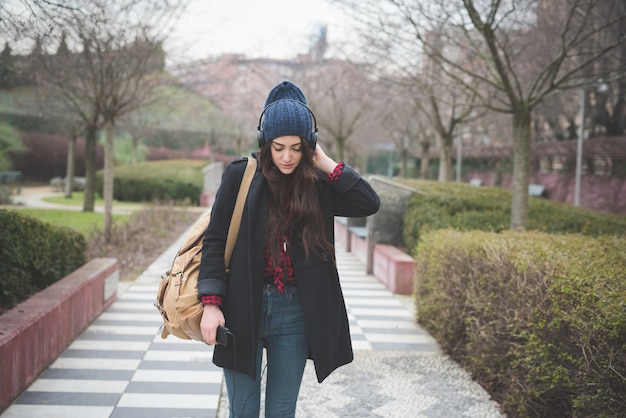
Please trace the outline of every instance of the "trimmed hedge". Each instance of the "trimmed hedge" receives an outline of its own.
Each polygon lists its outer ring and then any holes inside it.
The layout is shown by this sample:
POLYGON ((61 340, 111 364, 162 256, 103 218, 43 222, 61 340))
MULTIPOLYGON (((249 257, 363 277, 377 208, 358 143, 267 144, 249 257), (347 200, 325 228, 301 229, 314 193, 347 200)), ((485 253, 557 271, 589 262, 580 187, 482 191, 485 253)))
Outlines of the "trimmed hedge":
POLYGON ((470 372, 475 380, 484 386, 510 417, 549 416, 618 417, 626 410, 626 251, 626 238, 606 236, 596 238, 580 235, 551 235, 539 232, 463 232, 446 229, 423 234, 417 249, 415 290, 418 321, 437 339, 443 350, 470 372))
MULTIPOLYGON (((408 204, 404 222, 403 238, 407 248, 415 248, 421 235, 431 230, 446 228, 453 228, 461 230, 480 230, 496 232, 510 229, 511 203, 511 192, 500 188, 476 187, 460 183, 445 183, 421 180, 402 180, 403 183, 415 188, 421 192, 415 195, 408 204)), ((551 233, 578 233, 591 236, 597 236, 607 234, 626 234, 626 217, 622 216, 595 212, 540 198, 529 197, 529 230, 536 230, 551 233)))
MULTIPOLYGON (((122 165, 114 168, 114 199, 119 201, 132 202, 181 202, 185 201, 198 205, 203 186, 203 178, 202 169, 209 163, 201 160, 165 160, 145 162, 134 165, 122 165)), ((103 172, 101 169, 97 174, 97 190, 103 191, 103 172)))
POLYGON ((42 222, 34 218, 21 214, 17 211, 0 210, 0 222, 2 229, 0 236, 0 269, 2 273, 0 277, 0 309, 9 309, 30 295, 43 289, 64 277, 87 262, 86 254, 87 244, 83 235, 69 228, 56 226, 42 222))

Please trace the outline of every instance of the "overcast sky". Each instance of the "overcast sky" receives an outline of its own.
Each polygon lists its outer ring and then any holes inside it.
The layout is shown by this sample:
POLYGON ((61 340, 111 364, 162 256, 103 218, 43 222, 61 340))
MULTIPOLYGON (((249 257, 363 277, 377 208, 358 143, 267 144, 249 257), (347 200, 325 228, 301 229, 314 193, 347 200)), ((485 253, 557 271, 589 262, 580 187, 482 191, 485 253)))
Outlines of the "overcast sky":
MULTIPOLYGON (((345 15, 338 6, 332 5, 330 0, 189 0, 188 5, 165 44, 169 64, 173 64, 207 58, 226 53, 242 53, 251 58, 261 57, 290 59, 308 51, 312 39, 322 25, 327 25, 328 40, 331 45, 343 41, 349 31, 345 29, 348 23, 345 15)), ((15 13, 27 13, 27 6, 20 0, 0 0, 0 4, 15 13)), ((26 43, 22 47, 28 50, 31 46, 26 43)), ((0 41, 4 44, 4 38, 0 32, 0 41)))
POLYGON ((331 43, 340 39, 347 32, 341 27, 347 23, 341 11, 326 0, 192 0, 166 47, 173 60, 178 62, 206 58, 224 53, 243 53, 250 57, 293 58, 298 54, 307 52, 312 34, 318 32, 319 25, 328 24, 328 38, 331 43))

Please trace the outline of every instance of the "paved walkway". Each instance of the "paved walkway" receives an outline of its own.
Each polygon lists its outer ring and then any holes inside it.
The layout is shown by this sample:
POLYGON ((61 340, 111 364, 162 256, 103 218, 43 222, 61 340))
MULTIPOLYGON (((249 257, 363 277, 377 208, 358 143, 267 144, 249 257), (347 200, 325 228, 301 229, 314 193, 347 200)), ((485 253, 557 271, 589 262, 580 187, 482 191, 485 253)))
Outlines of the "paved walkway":
MULTIPOLYGON (((176 251, 182 243, 184 234, 132 283, 121 283, 118 300, 92 323, 28 389, 2 414, 2 418, 30 417, 49 418, 64 417, 115 418, 228 417, 228 409, 221 370, 211 363, 212 348, 201 343, 170 338, 162 340, 159 333, 160 318, 153 304, 161 274, 168 269, 176 251)), ((364 265, 354 256, 338 249, 337 260, 350 319, 355 361, 337 370, 321 384, 317 383, 311 361, 307 365, 298 404, 297 417, 501 417, 498 407, 481 387, 472 381, 467 373, 441 353, 435 341, 414 322, 411 298, 393 295, 375 277, 366 274, 364 265)))
MULTIPOLYGON (((82 211, 82 205, 78 205, 53 203, 42 200, 46 197, 59 197, 64 196, 64 192, 55 190, 50 186, 42 186, 38 187, 31 187, 23 188, 20 194, 15 194, 11 196, 14 205, 19 205, 24 207, 28 207, 44 209, 59 209, 71 211, 82 211)), ((123 214, 127 215, 131 214, 135 211, 140 210, 144 205, 138 204, 113 205, 113 214, 123 214)), ((104 213, 104 204, 96 204, 94 207, 94 212, 99 213, 104 213)), ((3 205, 2 208, 12 209, 12 205, 3 205)))

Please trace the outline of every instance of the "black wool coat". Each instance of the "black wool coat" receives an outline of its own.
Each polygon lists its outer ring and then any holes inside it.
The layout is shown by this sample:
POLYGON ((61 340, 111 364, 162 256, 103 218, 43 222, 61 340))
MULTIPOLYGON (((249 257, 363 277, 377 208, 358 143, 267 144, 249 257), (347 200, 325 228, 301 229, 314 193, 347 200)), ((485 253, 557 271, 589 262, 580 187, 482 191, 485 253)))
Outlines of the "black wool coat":
MULTIPOLYGON (((231 259, 230 272, 227 277, 224 267, 224 251, 228 228, 247 159, 237 159, 226 167, 213 205, 210 222, 203 240, 202 258, 198 280, 198 296, 221 294, 224 299, 223 310, 227 327, 234 335, 227 347, 215 346, 213 361, 216 365, 248 374, 251 378, 255 378, 255 364, 264 278, 266 240, 265 235, 268 212, 268 184, 259 167, 254 175, 244 209, 240 229, 231 259)), ((306 261, 303 244, 293 233, 290 238, 292 259, 300 300, 303 308, 310 347, 309 356, 314 362, 317 378, 320 383, 336 368, 352 361, 353 355, 346 308, 333 255, 319 250, 306 261)), ((379 209, 380 201, 378 196, 369 184, 347 164, 338 180, 329 183, 320 171, 318 195, 328 237, 334 240, 334 216, 361 217, 372 215, 379 209)))

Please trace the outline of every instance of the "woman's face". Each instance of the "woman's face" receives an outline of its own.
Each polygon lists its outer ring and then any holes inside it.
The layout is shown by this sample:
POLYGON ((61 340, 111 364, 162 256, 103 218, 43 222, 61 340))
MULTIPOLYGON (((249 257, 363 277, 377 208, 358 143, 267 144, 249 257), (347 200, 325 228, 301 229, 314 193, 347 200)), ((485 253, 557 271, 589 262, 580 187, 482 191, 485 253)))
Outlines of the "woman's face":
POLYGON ((271 149, 272 161, 280 171, 282 173, 286 175, 293 173, 302 160, 302 141, 300 137, 296 136, 283 136, 274 139, 270 145, 271 149))

